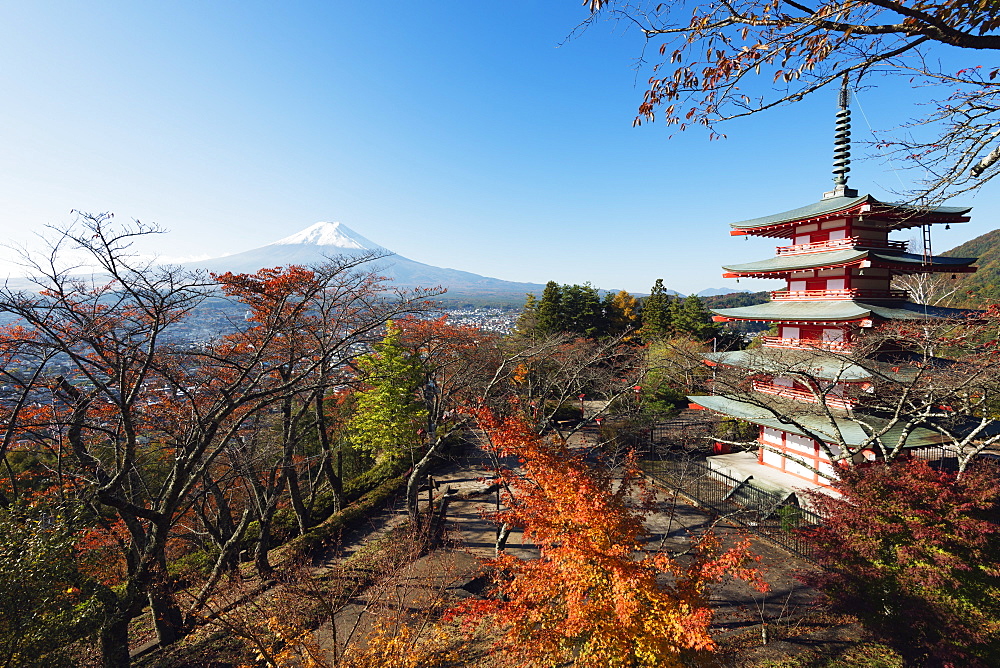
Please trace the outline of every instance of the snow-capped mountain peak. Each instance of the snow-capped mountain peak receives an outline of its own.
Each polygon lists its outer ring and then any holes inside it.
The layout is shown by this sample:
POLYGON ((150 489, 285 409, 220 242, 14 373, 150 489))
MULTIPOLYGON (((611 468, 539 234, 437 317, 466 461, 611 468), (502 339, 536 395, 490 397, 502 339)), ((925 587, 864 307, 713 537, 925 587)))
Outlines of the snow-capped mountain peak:
POLYGON ((339 222, 318 222, 301 231, 267 245, 269 246, 288 245, 308 245, 357 250, 382 250, 382 247, 367 239, 339 222))

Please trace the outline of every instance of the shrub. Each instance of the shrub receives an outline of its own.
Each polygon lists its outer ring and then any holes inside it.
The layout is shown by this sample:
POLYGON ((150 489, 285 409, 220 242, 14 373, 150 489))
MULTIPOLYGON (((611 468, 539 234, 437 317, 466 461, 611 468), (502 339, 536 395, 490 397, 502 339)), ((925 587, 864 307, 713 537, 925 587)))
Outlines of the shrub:
POLYGON ((987 465, 968 469, 963 476, 932 469, 924 460, 901 460, 889 464, 881 463, 845 470, 835 488, 843 494, 839 499, 814 492, 811 499, 827 519, 824 524, 804 532, 818 549, 823 572, 802 576, 806 583, 819 588, 836 608, 857 616, 874 636, 899 650, 910 666, 1000 666, 1000 477, 995 467, 987 465))

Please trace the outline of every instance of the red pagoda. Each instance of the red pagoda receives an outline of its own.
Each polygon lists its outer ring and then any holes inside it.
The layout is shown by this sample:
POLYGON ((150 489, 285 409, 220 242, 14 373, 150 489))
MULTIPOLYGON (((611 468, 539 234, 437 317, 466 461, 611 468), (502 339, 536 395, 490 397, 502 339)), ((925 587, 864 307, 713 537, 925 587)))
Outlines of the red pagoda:
MULTIPOLYGON (((847 187, 850 118, 844 86, 842 90, 837 125, 833 191, 825 193, 821 201, 782 213, 732 224, 731 235, 749 235, 789 240, 771 259, 725 267, 725 277, 771 278, 785 281, 784 288, 771 293, 771 302, 745 307, 714 310, 716 320, 771 323, 776 335, 762 337, 762 347, 752 351, 736 351, 706 354, 707 363, 747 369, 753 398, 719 395, 690 397, 693 404, 757 426, 760 449, 755 453, 733 453, 709 458, 711 465, 737 477, 753 476, 755 483, 784 491, 828 485, 835 471, 834 461, 844 457, 842 445, 847 445, 852 459, 877 456, 862 446, 871 439, 873 416, 858 419, 850 385, 866 387, 870 373, 851 356, 852 346, 880 324, 890 321, 956 317, 969 312, 914 303, 906 291, 892 288, 893 276, 940 272, 951 274, 973 272, 975 259, 933 256, 930 245, 930 226, 968 222, 969 207, 922 207, 882 202, 847 187), (922 253, 907 252, 908 242, 888 238, 891 232, 920 227, 923 239, 922 253), (808 378, 829 384, 821 394, 803 384, 801 370, 808 369, 808 378), (825 406, 820 412, 815 405, 820 395, 825 406), (783 404, 774 411, 768 402, 783 404)), ((937 446, 940 437, 932 430, 919 428, 899 436, 907 449, 937 446)))

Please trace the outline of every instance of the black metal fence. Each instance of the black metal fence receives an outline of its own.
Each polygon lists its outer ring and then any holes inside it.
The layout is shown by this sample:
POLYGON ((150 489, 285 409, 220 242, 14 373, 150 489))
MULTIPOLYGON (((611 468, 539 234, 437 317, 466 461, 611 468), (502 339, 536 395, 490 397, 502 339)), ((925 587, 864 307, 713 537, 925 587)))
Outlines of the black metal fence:
POLYGON ((648 475, 667 487, 677 490, 712 512, 741 525, 756 534, 811 561, 815 561, 816 551, 802 536, 802 530, 823 522, 820 516, 798 505, 793 494, 783 495, 755 487, 750 480, 739 480, 710 467, 704 460, 683 458, 641 462, 641 466, 648 475))

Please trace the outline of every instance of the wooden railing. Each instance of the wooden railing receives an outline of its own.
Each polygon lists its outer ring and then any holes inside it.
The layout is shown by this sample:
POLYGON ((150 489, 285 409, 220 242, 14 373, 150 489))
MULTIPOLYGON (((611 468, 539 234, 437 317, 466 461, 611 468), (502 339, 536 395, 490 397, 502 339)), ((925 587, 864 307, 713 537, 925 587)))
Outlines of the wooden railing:
POLYGON ((845 351, 850 350, 850 344, 845 341, 831 341, 811 339, 790 338, 786 338, 775 336, 762 336, 760 339, 763 346, 777 348, 817 349, 833 351, 845 351))
POLYGON ((849 248, 879 248, 897 250, 906 250, 908 242, 900 241, 866 239, 858 237, 850 237, 848 238, 822 241, 778 247, 776 250, 778 255, 790 255, 819 252, 849 248))
POLYGON ((782 301, 786 300, 803 301, 838 300, 859 299, 888 300, 909 300, 909 293, 904 290, 879 290, 852 288, 842 289, 808 290, 786 290, 771 292, 771 301, 782 301))
MULTIPOLYGON (((790 398, 809 403, 820 403, 812 392, 791 387, 776 385, 770 382, 754 380, 752 383, 752 389, 759 392, 781 397, 790 398)), ((840 397, 831 394, 827 394, 825 398, 825 404, 831 408, 847 409, 854 407, 854 402, 848 398, 840 397)))

